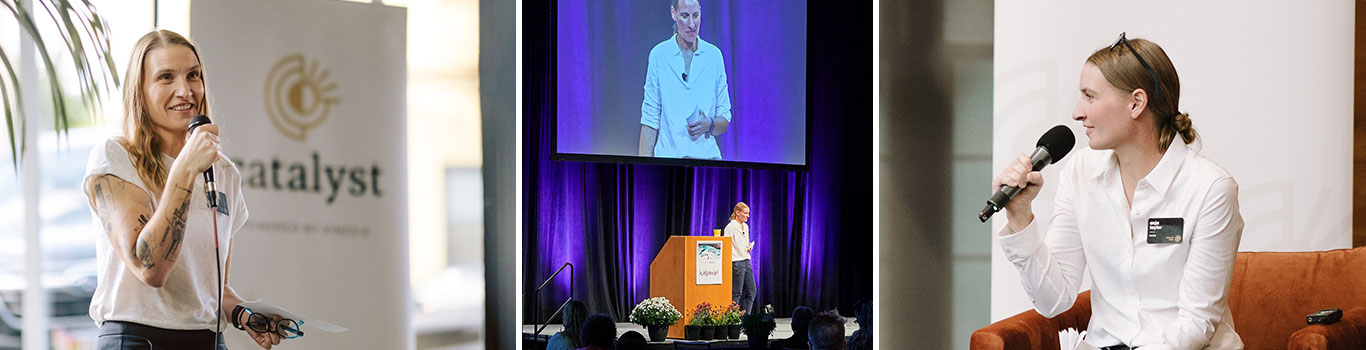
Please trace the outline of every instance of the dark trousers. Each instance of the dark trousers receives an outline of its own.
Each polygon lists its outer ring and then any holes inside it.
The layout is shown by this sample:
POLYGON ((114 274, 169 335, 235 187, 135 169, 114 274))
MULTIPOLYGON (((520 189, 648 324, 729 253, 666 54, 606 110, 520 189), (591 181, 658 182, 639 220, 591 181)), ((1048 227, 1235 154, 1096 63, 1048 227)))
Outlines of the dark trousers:
POLYGON ((745 313, 753 313, 752 307, 756 294, 756 289, 754 276, 752 271, 751 260, 733 261, 732 299, 745 313))
POLYGON ((139 350, 162 349, 203 349, 226 350, 227 348, 214 332, 207 330, 173 330, 154 327, 131 322, 113 321, 106 321, 101 325, 96 346, 97 350, 139 350))

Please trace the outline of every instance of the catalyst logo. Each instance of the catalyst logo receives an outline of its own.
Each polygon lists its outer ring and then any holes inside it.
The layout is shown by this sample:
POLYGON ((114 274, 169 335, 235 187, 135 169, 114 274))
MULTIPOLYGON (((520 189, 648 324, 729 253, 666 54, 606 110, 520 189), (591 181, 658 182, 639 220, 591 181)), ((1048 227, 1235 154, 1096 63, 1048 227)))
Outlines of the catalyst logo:
POLYGON ((305 141, 308 130, 316 127, 325 121, 332 107, 340 102, 333 93, 338 84, 329 81, 330 72, 315 59, 310 62, 302 54, 292 54, 282 58, 272 67, 267 76, 264 90, 266 111, 272 124, 286 137, 301 142, 305 141))
MULTIPOLYGON (((361 160, 355 164, 354 156, 343 157, 340 161, 324 157, 317 149, 309 153, 309 159, 299 159, 277 154, 267 159, 233 158, 242 173, 245 187, 258 190, 321 195, 327 205, 332 205, 341 197, 347 196, 359 198, 368 197, 380 198, 384 195, 380 187, 383 170, 378 161, 361 160)), ((338 84, 330 80, 330 72, 315 59, 309 59, 301 54, 290 54, 278 60, 269 71, 265 84, 265 106, 268 118, 278 131, 289 139, 308 144, 306 137, 309 131, 323 123, 340 100, 334 94, 338 84)), ((331 130, 338 133, 346 130, 331 130)))

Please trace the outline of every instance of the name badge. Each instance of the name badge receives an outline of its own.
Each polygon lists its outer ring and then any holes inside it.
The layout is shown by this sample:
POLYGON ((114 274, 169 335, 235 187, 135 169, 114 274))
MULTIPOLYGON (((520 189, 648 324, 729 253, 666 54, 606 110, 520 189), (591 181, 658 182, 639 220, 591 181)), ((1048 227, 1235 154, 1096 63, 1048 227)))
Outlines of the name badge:
POLYGON ((215 193, 217 196, 217 200, 218 206, 216 209, 217 212, 223 215, 230 215, 228 209, 227 198, 226 194, 220 191, 218 191, 213 194, 206 193, 206 197, 212 197, 215 193))
POLYGON ((1154 244, 1182 243, 1184 218, 1150 218, 1148 222, 1147 239, 1147 243, 1154 244))

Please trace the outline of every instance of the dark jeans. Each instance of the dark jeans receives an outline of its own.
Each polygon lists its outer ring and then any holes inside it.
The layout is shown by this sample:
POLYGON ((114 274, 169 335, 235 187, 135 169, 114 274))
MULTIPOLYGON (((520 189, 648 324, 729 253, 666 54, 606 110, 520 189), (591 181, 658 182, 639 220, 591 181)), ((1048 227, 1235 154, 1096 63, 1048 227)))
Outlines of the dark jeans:
POLYGON ((100 328, 96 349, 101 350, 140 350, 163 349, 208 349, 223 350, 227 349, 222 340, 217 338, 215 333, 209 330, 173 330, 154 327, 136 323, 116 321, 106 321, 100 328))
POLYGON ((756 294, 756 290, 755 281, 750 260, 734 261, 733 264, 732 295, 732 300, 738 304, 742 311, 749 313, 753 313, 752 307, 756 294))

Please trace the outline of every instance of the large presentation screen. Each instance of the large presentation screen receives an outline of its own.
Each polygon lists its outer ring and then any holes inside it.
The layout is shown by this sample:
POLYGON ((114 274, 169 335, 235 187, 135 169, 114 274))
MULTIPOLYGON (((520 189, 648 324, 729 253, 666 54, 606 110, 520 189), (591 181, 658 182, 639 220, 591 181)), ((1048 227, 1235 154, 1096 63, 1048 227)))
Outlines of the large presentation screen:
POLYGON ((556 11, 556 68, 555 159, 696 165, 806 167, 808 156, 806 1, 760 0, 753 1, 675 0, 558 0, 556 11))

